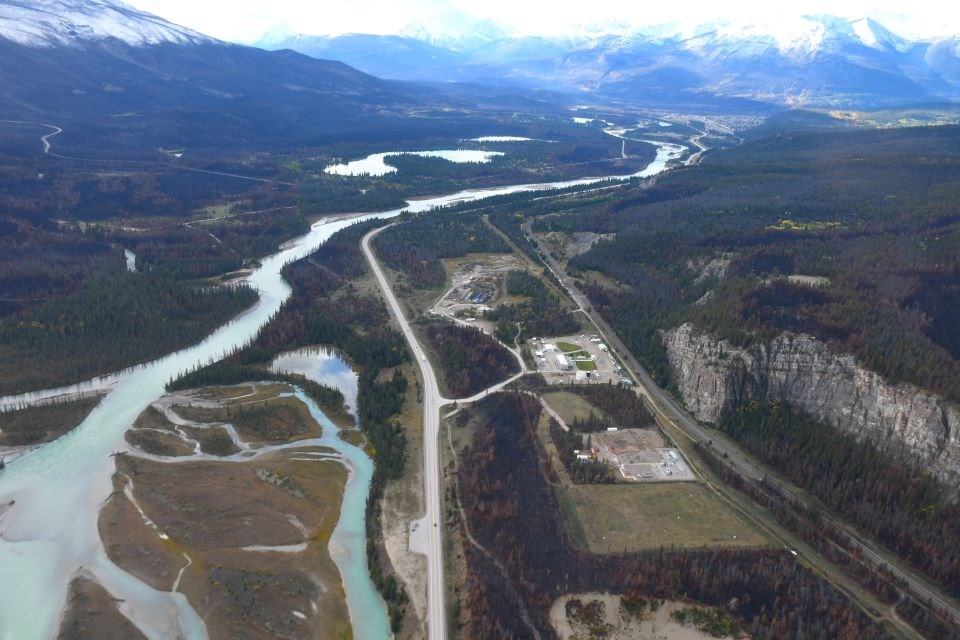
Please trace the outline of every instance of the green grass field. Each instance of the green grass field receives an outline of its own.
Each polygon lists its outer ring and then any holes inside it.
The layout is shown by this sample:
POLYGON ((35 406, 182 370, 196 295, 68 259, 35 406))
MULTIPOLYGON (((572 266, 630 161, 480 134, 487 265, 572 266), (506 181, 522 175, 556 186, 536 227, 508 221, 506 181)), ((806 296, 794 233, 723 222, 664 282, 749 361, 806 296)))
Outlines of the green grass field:
POLYGON ((567 391, 556 391, 543 394, 543 397, 552 409, 562 418, 565 423, 570 424, 576 419, 586 420, 592 413, 600 417, 605 416, 605 413, 580 396, 567 391))
POLYGON ((570 353, 580 351, 581 347, 578 345, 566 342, 561 341, 556 343, 556 345, 562 352, 566 353, 570 353))
POLYGON ((661 548, 744 547, 766 546, 768 540, 753 529, 703 485, 691 482, 600 485, 565 485, 563 489, 573 506, 586 542, 592 552, 609 553, 661 548))
POLYGON ((593 371, 597 370, 597 366, 595 362, 591 361, 575 361, 576 366, 578 370, 585 371, 593 371))
MULTIPOLYGON (((629 483, 606 485, 574 485, 557 457, 557 452, 547 432, 547 419, 543 415, 537 431, 560 481, 555 490, 572 537, 577 544, 595 553, 612 553, 674 547, 688 549, 708 547, 743 548, 767 546, 771 542, 701 482, 629 483)), ((544 394, 544 399, 567 422, 577 417, 586 418, 591 410, 600 414, 592 405, 573 393, 561 391, 544 394)))

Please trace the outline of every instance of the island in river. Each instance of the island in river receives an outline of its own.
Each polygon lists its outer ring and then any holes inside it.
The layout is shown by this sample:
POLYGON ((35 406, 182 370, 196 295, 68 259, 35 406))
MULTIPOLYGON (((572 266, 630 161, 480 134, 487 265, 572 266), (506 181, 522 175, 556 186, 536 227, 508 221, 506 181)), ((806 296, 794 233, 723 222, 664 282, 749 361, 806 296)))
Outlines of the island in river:
MULTIPOLYGON (((182 592, 203 620, 210 638, 347 638, 351 630, 344 590, 328 546, 339 516, 348 473, 337 450, 319 443, 323 430, 304 401, 289 384, 256 383, 167 394, 148 408, 126 434, 134 449, 115 458, 114 490, 100 514, 98 527, 110 560, 156 589, 182 592)), ((67 617, 72 620, 80 616, 73 597, 67 617)))
MULTIPOLYGON (((99 542, 97 506, 117 489, 113 465, 104 465, 105 457, 123 445, 123 434, 139 413, 162 394, 163 385, 173 376, 219 357, 251 339, 291 292, 280 276, 281 265, 306 255, 350 221, 317 222, 309 233, 283 246, 278 253, 262 260, 259 267, 245 279, 260 292, 260 302, 197 345, 140 367, 80 385, 2 398, 0 404, 12 407, 55 397, 75 396, 79 391, 112 390, 77 429, 51 443, 21 456, 7 470, 1 499, 16 505, 1 514, 4 530, 0 542, 0 630, 30 637, 45 637, 56 627, 70 582, 82 566, 114 597, 124 601, 120 611, 139 628, 159 633, 175 628, 194 638, 212 634, 183 593, 158 590, 115 565, 99 542)), ((557 183, 524 184, 481 190, 468 190, 410 203, 407 209, 413 212, 497 195, 591 185, 604 178, 587 178, 557 183)), ((361 620, 354 619, 354 634, 358 625, 386 622, 385 617, 366 615, 377 600, 367 594, 370 582, 363 553, 350 559, 348 573, 341 570, 349 611, 365 612, 361 620), (351 598, 351 583, 362 596, 351 598)), ((359 512, 359 531, 349 530, 360 549, 364 548, 362 511, 367 498, 363 484, 348 485, 342 504, 353 513, 359 512)), ((618 179, 654 175, 680 152, 674 145, 662 144, 655 161, 644 170, 618 179)), ((370 460, 355 459, 355 472, 372 473, 370 460)), ((215 434, 207 449, 215 451, 224 436, 215 434)), ((399 209, 369 216, 387 218, 401 213, 399 209)), ((185 575, 182 584, 185 593, 189 584, 185 575)), ((177 461, 178 466, 199 460, 177 461)), ((131 494, 136 496, 136 477, 131 494)))

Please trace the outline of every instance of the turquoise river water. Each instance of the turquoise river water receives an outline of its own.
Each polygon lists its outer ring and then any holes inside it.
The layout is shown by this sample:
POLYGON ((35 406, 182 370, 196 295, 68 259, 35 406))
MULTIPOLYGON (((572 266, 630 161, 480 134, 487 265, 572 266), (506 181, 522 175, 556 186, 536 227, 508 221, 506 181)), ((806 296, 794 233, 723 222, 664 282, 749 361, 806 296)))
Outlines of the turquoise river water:
MULTIPOLYGON (((164 394, 164 384, 180 373, 217 359, 250 342, 292 291, 280 275, 284 264, 310 254, 335 232, 359 220, 394 217, 402 211, 396 210, 349 218, 316 222, 308 233, 283 245, 278 252, 266 258, 246 280, 261 294, 258 303, 212 333, 200 343, 145 364, 110 376, 110 391, 80 426, 57 440, 19 456, 0 473, 0 640, 46 639, 55 636, 71 578, 79 572, 91 576, 121 603, 121 610, 148 638, 207 638, 206 626, 182 594, 154 589, 112 563, 106 555, 96 527, 99 508, 112 492, 113 452, 128 450, 123 434, 145 408, 164 394)), ((310 402, 308 406, 324 427, 323 444, 337 449, 351 474, 331 552, 342 574, 355 639, 379 639, 390 637, 386 609, 367 575, 363 516, 373 464, 362 451, 339 440, 334 425, 310 402)), ((668 161, 678 158, 685 148, 667 143, 659 143, 656 159, 645 169, 629 176, 609 176, 540 184, 530 184, 472 190, 410 202, 404 210, 417 211, 505 194, 591 184, 603 180, 653 176, 663 170, 668 161)), ((84 384, 48 392, 41 392, 14 398, 0 398, 0 406, 90 388, 84 384)))

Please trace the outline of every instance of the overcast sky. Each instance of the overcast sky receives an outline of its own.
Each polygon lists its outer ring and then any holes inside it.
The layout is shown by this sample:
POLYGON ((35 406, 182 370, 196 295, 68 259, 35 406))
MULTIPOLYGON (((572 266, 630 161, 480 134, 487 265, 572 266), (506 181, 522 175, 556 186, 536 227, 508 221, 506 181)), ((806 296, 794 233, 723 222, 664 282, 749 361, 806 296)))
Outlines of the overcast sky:
POLYGON ((960 2, 946 0, 797 0, 789 9, 772 0, 684 0, 680 1, 656 0, 487 0, 125 0, 130 4, 182 25, 225 40, 248 43, 256 41, 266 32, 322 35, 348 33, 394 34, 413 21, 436 23, 440 16, 463 12, 473 17, 493 19, 520 35, 555 35, 568 32, 577 25, 602 24, 614 21, 635 25, 654 24, 674 21, 689 22, 693 16, 698 22, 721 18, 737 22, 759 20, 764 22, 805 14, 832 14, 850 18, 875 17, 892 30, 907 37, 926 38, 960 33, 960 2))

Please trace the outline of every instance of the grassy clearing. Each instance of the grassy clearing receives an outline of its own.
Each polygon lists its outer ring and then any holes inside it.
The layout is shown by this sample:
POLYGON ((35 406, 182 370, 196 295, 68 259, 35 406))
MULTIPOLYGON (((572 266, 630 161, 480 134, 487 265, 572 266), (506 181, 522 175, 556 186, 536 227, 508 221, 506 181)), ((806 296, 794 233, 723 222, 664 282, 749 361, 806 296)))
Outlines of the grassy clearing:
POLYGON ((93 637, 120 637, 132 639, 146 638, 118 609, 119 601, 113 598, 100 584, 82 577, 76 577, 71 581, 67 601, 67 607, 63 614, 57 640, 80 640, 93 637))
POLYGON ((562 352, 567 353, 581 352, 581 347, 578 345, 566 342, 560 341, 555 344, 562 352))
POLYGON ((582 272, 579 279, 584 282, 591 282, 613 291, 620 292, 628 290, 628 286, 598 271, 589 270, 582 272))
POLYGON ((593 371, 597 370, 597 366, 595 362, 591 361, 575 361, 576 366, 578 370, 585 371, 593 371))
MULTIPOLYGON (((422 515, 424 506, 422 497, 423 423, 423 406, 418 400, 418 388, 421 383, 416 365, 405 362, 400 369, 409 382, 402 410, 396 419, 403 428, 407 438, 407 458, 402 477, 387 484, 381 504, 382 513, 381 519, 383 542, 398 581, 406 587, 411 600, 403 620, 403 626, 395 636, 400 640, 425 637, 425 631, 421 617, 425 615, 425 587, 426 566, 425 557, 409 551, 405 534, 411 520, 422 515)), ((383 374, 393 376, 393 369, 386 369, 383 374)))
POLYGON ((194 449, 174 433, 162 432, 153 430, 133 429, 126 432, 125 437, 128 443, 137 447, 147 453, 157 455, 169 457, 187 456, 194 453, 194 449))
POLYGON ((588 419, 591 413, 601 418, 606 415, 605 413, 580 396, 576 394, 566 391, 559 391, 543 394, 543 398, 547 403, 563 420, 567 424, 572 424, 576 418, 583 420, 588 419))
POLYGON ((229 202, 220 204, 212 205, 199 209, 194 212, 194 218, 197 219, 224 218, 232 214, 234 206, 243 203, 239 202, 229 202))
POLYGON ((792 283, 813 287, 826 287, 831 284, 831 280, 828 277, 795 274, 787 276, 787 280, 792 283))
POLYGON ((175 431, 175 425, 158 409, 154 406, 150 405, 139 415, 133 425, 133 429, 153 429, 165 431, 175 431))
POLYGON ((322 429, 313 419, 305 405, 295 397, 275 397, 269 400, 249 402, 245 400, 219 408, 177 405, 174 409, 179 415, 188 420, 205 423, 215 423, 220 422, 231 423, 244 438, 255 441, 277 443, 318 436, 322 429))
POLYGON ((799 222, 788 219, 783 219, 777 224, 766 227, 771 230, 788 231, 816 231, 838 228, 846 226, 842 222, 836 221, 823 221, 799 222))
POLYGON ((0 412, 0 445, 9 446, 23 446, 52 441, 79 425, 99 403, 101 396, 97 395, 67 402, 60 402, 4 412, 0 412))
POLYGON ((185 426, 182 428, 187 435, 197 441, 200 445, 201 451, 210 455, 223 456, 233 455, 239 451, 225 428, 220 426, 212 426, 204 428, 197 428, 185 426))
POLYGON ((359 447, 363 445, 365 440, 363 434, 358 430, 343 430, 339 432, 339 437, 344 441, 355 446, 359 447))
POLYGON ((198 397, 211 400, 222 401, 236 401, 236 404, 243 404, 268 400, 275 398, 284 393, 291 393, 295 390, 291 385, 279 382, 274 383, 266 382, 257 384, 251 383, 246 383, 230 386, 221 386, 205 387, 197 393, 198 397))
POLYGON ((567 485, 563 487, 575 509, 589 549, 597 554, 660 548, 745 547, 765 546, 768 541, 722 503, 703 485, 695 483, 652 483, 612 485, 567 485))
MULTIPOLYGON (((421 316, 433 307, 450 286, 449 275, 444 284, 435 288, 425 289, 420 288, 405 274, 392 269, 381 263, 385 275, 404 310, 404 313, 409 320, 413 320, 421 316)), ((378 297, 382 295, 378 286, 375 293, 378 297)))
MULTIPOLYGON (((547 422, 544 414, 538 426, 538 434, 551 460, 551 465, 561 480, 556 492, 571 536, 575 543, 595 553, 611 553, 673 547, 680 548, 725 547, 753 547, 767 545, 767 539, 753 529, 704 485, 690 482, 601 485, 573 485, 558 458, 556 450, 547 433, 547 422)), ((562 391, 544 394, 544 399, 566 421, 587 418, 592 410, 597 415, 603 414, 586 400, 570 392, 562 391)))

